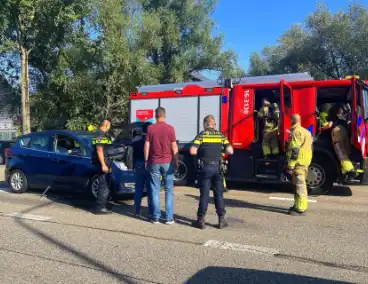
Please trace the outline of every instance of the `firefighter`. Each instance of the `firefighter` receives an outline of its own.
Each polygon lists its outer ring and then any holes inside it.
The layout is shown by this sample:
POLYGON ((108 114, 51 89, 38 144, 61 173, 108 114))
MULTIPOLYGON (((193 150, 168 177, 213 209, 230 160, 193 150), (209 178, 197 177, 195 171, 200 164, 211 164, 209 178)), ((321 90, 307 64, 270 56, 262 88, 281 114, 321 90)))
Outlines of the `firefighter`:
POLYGON ((92 139, 92 144, 96 146, 97 154, 99 162, 101 166, 101 172, 98 178, 98 190, 97 197, 95 214, 108 214, 112 212, 107 207, 110 193, 109 186, 111 167, 110 161, 105 156, 104 150, 105 146, 113 144, 111 137, 107 134, 111 127, 111 123, 109 119, 105 119, 100 122, 100 126, 98 132, 98 136, 92 139))
POLYGON ((275 102, 271 106, 271 103, 264 97, 261 109, 259 110, 257 115, 259 119, 263 121, 263 133, 262 144, 263 154, 265 158, 271 155, 279 155, 278 129, 278 125, 280 113, 278 106, 275 102))
POLYGON ((330 112, 333 106, 334 105, 330 103, 326 103, 321 105, 321 112, 319 113, 320 119, 320 127, 322 131, 328 129, 329 121, 330 112))
POLYGON ((193 144, 190 149, 190 154, 197 157, 199 161, 199 170, 200 198, 199 207, 197 213, 198 219, 192 225, 200 229, 205 229, 205 216, 208 208, 209 196, 211 185, 213 185, 214 198, 216 210, 218 217, 218 228, 221 229, 227 227, 228 225, 225 219, 225 214, 226 214, 223 196, 224 189, 223 176, 221 172, 222 156, 223 149, 229 155, 233 154, 233 149, 225 136, 219 131, 215 129, 216 125, 214 116, 210 115, 204 118, 204 131, 198 134, 194 140, 193 144))
POLYGON ((351 146, 348 133, 348 126, 346 120, 344 116, 344 112, 342 107, 339 107, 334 121, 332 127, 332 141, 334 148, 336 154, 340 162, 342 174, 349 180, 354 179, 358 175, 349 157, 351 150, 351 146))
POLYGON ((312 159, 312 146, 313 140, 309 131, 301 126, 301 118, 299 114, 292 115, 292 128, 289 137, 287 153, 287 173, 292 176, 292 183, 295 189, 294 200, 294 206, 290 208, 289 213, 290 215, 299 216, 304 214, 308 208, 308 195, 306 183, 306 177, 308 169, 312 159))

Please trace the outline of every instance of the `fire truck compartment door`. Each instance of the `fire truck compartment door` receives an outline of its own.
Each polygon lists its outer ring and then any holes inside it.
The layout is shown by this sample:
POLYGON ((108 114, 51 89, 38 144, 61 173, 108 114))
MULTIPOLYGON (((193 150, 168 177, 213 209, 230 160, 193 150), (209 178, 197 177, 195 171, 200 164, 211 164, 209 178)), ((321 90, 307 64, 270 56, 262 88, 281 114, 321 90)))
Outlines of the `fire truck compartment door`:
POLYGON ((356 131, 352 131, 352 135, 357 135, 355 140, 352 136, 353 143, 357 141, 357 145, 361 151, 363 158, 366 158, 367 150, 367 140, 368 132, 367 134, 368 120, 368 88, 364 82, 357 82, 356 87, 354 91, 356 97, 352 99, 357 103, 356 114, 352 116, 352 128, 356 128, 356 131))
POLYGON ((285 152, 286 150, 285 143, 287 142, 291 127, 291 117, 293 113, 292 102, 292 88, 283 80, 282 79, 280 86, 281 87, 280 94, 280 121, 279 125, 280 137, 280 141, 281 147, 285 152))
POLYGON ((255 137, 254 136, 255 123, 254 118, 254 98, 255 90, 247 88, 243 86, 235 86, 233 90, 231 106, 231 128, 230 126, 231 134, 231 140, 230 142, 234 148, 250 150, 255 137))
POLYGON ((199 99, 199 115, 200 113, 199 122, 199 132, 205 129, 203 127, 203 122, 204 118, 208 115, 212 115, 215 117, 217 126, 218 129, 221 130, 220 111, 220 96, 215 95, 217 96, 200 96, 199 99))
POLYGON ((367 132, 368 126, 368 87, 367 85, 363 85, 365 86, 362 89, 362 98, 364 113, 364 118, 365 124, 364 122, 364 127, 362 135, 362 139, 361 143, 362 149, 363 158, 366 158, 367 154, 368 142, 367 144, 368 134, 368 130, 367 132), (364 148, 364 152, 363 150, 364 148))
POLYGON ((301 125, 308 130, 309 130, 313 137, 315 135, 317 128, 316 108, 317 102, 317 92, 316 87, 311 87, 308 88, 293 89, 292 98, 292 103, 293 113, 299 114, 301 117, 301 125))
POLYGON ((166 109, 166 122, 171 125, 175 128, 176 136, 180 143, 185 143, 193 141, 198 132, 198 97, 183 97, 179 98, 165 98, 160 100, 160 106, 166 109))
POLYGON ((130 123, 139 122, 149 122, 154 123, 155 121, 154 111, 159 105, 159 100, 157 99, 144 99, 140 100, 132 100, 130 103, 130 123))

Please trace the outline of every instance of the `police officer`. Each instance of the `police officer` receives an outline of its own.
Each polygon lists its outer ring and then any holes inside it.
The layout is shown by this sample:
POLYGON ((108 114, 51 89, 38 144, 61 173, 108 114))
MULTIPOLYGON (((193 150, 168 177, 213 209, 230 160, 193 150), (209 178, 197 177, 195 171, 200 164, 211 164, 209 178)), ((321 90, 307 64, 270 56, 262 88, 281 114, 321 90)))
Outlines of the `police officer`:
POLYGON ((204 118, 204 131, 203 131, 197 135, 190 150, 191 155, 195 156, 196 155, 199 160, 200 168, 200 173, 199 177, 200 181, 200 200, 197 214, 198 218, 197 221, 193 222, 193 226, 201 229, 205 229, 205 216, 207 211, 209 199, 209 192, 212 184, 213 186, 214 196, 216 211, 219 217, 218 228, 221 229, 227 226, 227 223, 225 219, 225 207, 223 197, 224 188, 223 179, 221 172, 222 154, 223 148, 227 154, 232 155, 233 153, 233 149, 225 136, 219 131, 215 130, 216 124, 214 116, 210 115, 204 118))
POLYGON ((301 118, 299 114, 292 115, 292 128, 289 137, 287 153, 287 173, 292 175, 292 183, 295 188, 294 201, 294 206, 290 208, 289 213, 290 215, 299 216, 304 214, 308 208, 308 195, 306 183, 306 177, 308 169, 312 159, 312 146, 313 140, 310 132, 301 126, 301 118))
POLYGON ((104 119, 100 122, 100 126, 98 132, 98 136, 92 139, 92 144, 96 146, 98 160, 101 166, 101 173, 98 179, 99 182, 98 187, 97 200, 96 205, 96 209, 95 214, 108 214, 112 212, 107 208, 109 196, 110 195, 109 184, 111 168, 111 165, 109 160, 105 158, 104 149, 105 145, 111 145, 112 141, 111 137, 107 134, 111 127, 111 123, 109 119, 104 119))
POLYGON ((278 106, 275 102, 271 105, 272 104, 264 97, 261 109, 259 110, 257 115, 259 119, 263 122, 263 133, 262 144, 263 154, 266 158, 271 155, 278 155, 279 153, 278 125, 280 113, 278 106))

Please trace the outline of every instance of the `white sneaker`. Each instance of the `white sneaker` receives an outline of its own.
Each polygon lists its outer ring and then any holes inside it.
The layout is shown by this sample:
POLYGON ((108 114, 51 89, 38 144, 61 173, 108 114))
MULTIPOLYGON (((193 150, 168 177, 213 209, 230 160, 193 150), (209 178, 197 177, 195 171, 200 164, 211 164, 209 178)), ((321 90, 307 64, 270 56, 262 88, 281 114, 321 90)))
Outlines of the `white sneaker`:
POLYGON ((175 221, 174 220, 170 220, 165 222, 166 225, 170 225, 175 224, 175 221))

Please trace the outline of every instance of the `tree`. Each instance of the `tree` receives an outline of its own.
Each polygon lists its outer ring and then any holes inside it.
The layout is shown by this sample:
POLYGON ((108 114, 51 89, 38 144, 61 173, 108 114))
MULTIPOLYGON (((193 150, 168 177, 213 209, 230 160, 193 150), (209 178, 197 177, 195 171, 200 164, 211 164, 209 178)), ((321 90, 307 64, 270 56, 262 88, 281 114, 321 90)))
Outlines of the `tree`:
POLYGON ((82 129, 91 123, 96 123, 100 118, 109 117, 116 126, 127 121, 128 111, 129 93, 135 90, 136 86, 143 85, 185 81, 189 79, 191 71, 214 70, 226 76, 240 76, 245 74, 238 65, 236 55, 231 51, 221 51, 222 37, 212 37, 209 31, 214 23, 209 17, 211 10, 206 8, 209 4, 196 1, 186 1, 91 0, 92 9, 74 25, 66 42, 59 48, 55 64, 50 67, 45 80, 34 97, 34 113, 38 119, 37 123, 39 128, 64 127, 71 129, 82 129))
POLYGON ((251 55, 250 62, 250 66, 248 71, 248 75, 251 76, 258 76, 267 75, 269 72, 269 67, 266 61, 263 59, 261 57, 258 53, 254 53, 251 55))
POLYGON ((268 65, 269 69, 268 73, 272 74, 302 72, 310 72, 317 79, 338 79, 347 75, 360 74, 364 75, 364 70, 366 70, 368 65, 368 59, 365 52, 368 41, 368 10, 365 6, 356 4, 351 4, 346 12, 341 11, 333 14, 323 5, 319 5, 316 11, 308 17, 304 25, 294 25, 285 33, 280 37, 276 46, 266 47, 263 51, 264 59, 251 62, 252 69, 263 70, 263 66, 268 65))
POLYGON ((221 51, 223 44, 223 35, 213 37, 212 33, 215 23, 211 16, 217 1, 213 0, 204 1, 188 0, 143 0, 142 29, 140 41, 142 46, 147 50, 147 58, 156 68, 157 80, 161 83, 167 83, 185 81, 189 79, 191 72, 205 70, 218 71, 227 75, 235 70, 239 73, 240 68, 237 64, 237 56, 231 51, 221 51))
POLYGON ((0 22, 0 44, 1 48, 0 53, 12 54, 19 52, 21 60, 21 74, 20 78, 21 86, 22 125, 23 133, 29 133, 31 129, 30 118, 29 76, 29 64, 32 56, 41 50, 46 58, 40 55, 37 59, 46 60, 50 58, 46 52, 54 51, 49 48, 55 48, 55 43, 60 43, 63 37, 68 31, 75 20, 77 20, 78 11, 84 6, 77 1, 68 1, 56 0, 52 1, 44 0, 0 0, 0 12, 2 19, 0 22))

